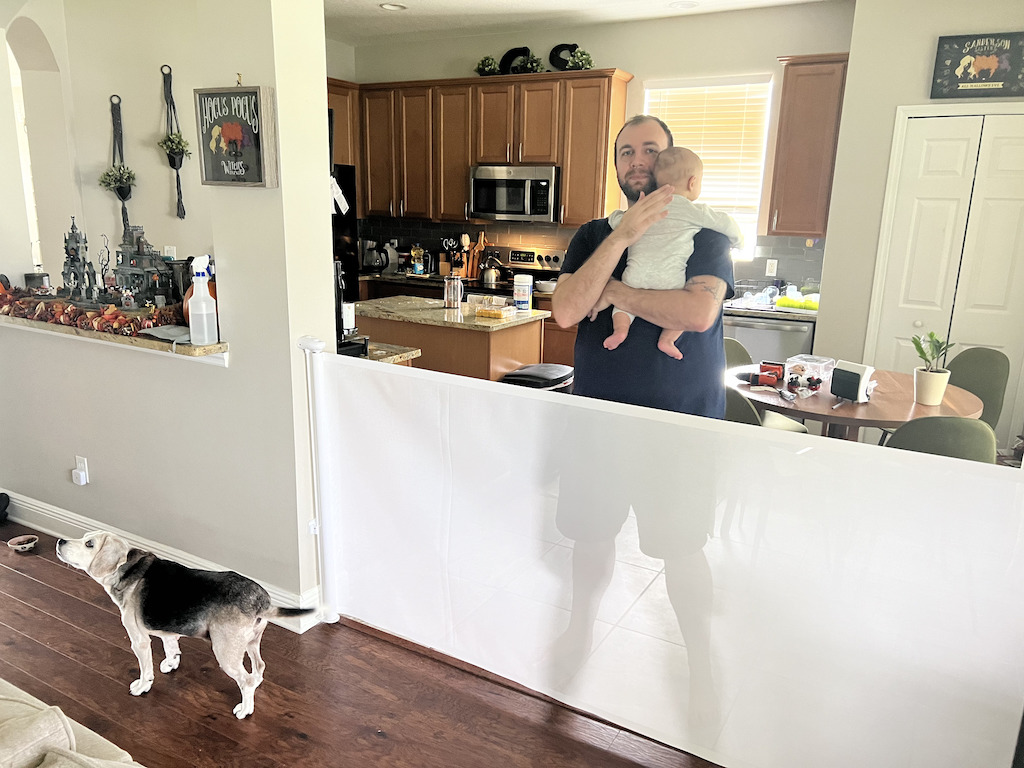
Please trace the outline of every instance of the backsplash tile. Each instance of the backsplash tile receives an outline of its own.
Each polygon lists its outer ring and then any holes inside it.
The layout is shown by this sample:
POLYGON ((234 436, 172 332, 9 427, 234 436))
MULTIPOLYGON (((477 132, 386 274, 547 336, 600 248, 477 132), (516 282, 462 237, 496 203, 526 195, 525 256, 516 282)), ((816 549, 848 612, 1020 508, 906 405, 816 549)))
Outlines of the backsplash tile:
POLYGON ((748 290, 755 292, 778 281, 802 286, 811 281, 820 283, 821 277, 825 242, 824 238, 810 240, 794 237, 757 236, 754 260, 747 262, 736 262, 733 267, 738 293, 748 290), (769 258, 778 260, 775 278, 765 276, 766 261, 769 258))

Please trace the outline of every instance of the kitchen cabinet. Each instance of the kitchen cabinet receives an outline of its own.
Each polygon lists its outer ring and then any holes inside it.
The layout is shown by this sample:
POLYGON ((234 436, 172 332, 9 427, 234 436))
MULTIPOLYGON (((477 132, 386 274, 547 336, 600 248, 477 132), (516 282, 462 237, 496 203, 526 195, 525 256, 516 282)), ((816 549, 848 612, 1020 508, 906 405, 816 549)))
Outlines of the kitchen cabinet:
POLYGON ((558 164, 560 152, 560 80, 544 80, 516 83, 505 82, 474 85, 474 146, 473 163, 478 164, 558 164))
POLYGON ((364 211, 366 215, 379 215, 397 217, 430 218, 432 214, 433 184, 432 141, 432 93, 429 87, 394 88, 362 90, 360 94, 362 125, 364 211))
POLYGON ((564 139, 561 161, 561 207, 559 223, 566 225, 581 225, 595 218, 601 218, 618 206, 620 194, 613 157, 614 140, 625 119, 626 87, 632 76, 617 70, 601 70, 588 77, 573 78, 565 80, 564 139))
MULTIPOLYGON (((566 329, 560 327, 551 317, 544 319, 544 344, 542 354, 542 362, 574 366, 574 348, 577 332, 576 325, 566 329)), ((534 309, 551 312, 551 297, 534 294, 534 309)))
POLYGON ((358 136, 358 126, 359 90, 356 84, 329 78, 327 82, 328 98, 328 109, 332 112, 333 139, 331 151, 333 164, 357 165, 357 158, 359 145, 358 136))
POLYGON ((770 213, 767 235, 823 237, 826 229, 847 64, 848 53, 783 57, 784 70, 778 134, 772 180, 770 213))
POLYGON ((472 165, 472 121, 473 87, 469 85, 436 86, 433 90, 434 152, 434 218, 443 221, 467 221, 469 217, 469 196, 470 192, 468 168, 472 165))

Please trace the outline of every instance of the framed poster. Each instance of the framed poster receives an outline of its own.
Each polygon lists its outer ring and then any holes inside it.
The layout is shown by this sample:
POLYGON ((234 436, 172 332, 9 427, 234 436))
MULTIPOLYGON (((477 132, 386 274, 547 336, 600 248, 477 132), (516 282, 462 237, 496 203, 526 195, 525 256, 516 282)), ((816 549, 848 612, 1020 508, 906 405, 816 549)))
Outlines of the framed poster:
POLYGON ((1024 32, 970 35, 947 36, 939 37, 930 98, 1001 97, 1024 97, 1024 32))
POLYGON ((202 184, 244 187, 277 187, 276 119, 273 90, 264 86, 195 89, 198 148, 202 184))

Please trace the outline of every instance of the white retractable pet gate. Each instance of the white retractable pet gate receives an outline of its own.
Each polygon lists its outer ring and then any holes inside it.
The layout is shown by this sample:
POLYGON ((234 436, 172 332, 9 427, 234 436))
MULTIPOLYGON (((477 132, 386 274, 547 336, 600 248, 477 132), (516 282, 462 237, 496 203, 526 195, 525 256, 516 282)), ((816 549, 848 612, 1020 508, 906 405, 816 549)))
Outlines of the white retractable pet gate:
POLYGON ((309 351, 312 372, 326 600, 337 612, 504 676, 585 711, 730 768, 909 766, 952 767, 1010 765, 1024 707, 1024 475, 1011 469, 619 405, 309 351))

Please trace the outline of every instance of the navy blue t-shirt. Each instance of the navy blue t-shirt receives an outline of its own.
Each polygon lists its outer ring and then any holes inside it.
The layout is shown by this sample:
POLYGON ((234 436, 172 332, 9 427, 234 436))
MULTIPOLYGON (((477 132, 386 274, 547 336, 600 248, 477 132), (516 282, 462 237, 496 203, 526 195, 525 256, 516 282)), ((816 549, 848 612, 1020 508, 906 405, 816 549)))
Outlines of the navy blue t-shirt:
MULTIPOLYGON (((723 418, 725 410, 724 374, 725 362, 721 311, 712 327, 703 333, 683 332, 675 344, 683 355, 682 361, 671 358, 656 347, 662 329, 639 317, 634 318, 626 340, 615 350, 604 349, 603 342, 613 331, 610 306, 600 313, 594 321, 584 318, 578 325, 574 357, 575 372, 574 393, 585 396, 715 418, 723 418)), ((704 275, 720 277, 727 285, 726 298, 732 298, 734 281, 729 239, 723 234, 704 228, 694 238, 694 250, 687 263, 686 278, 704 275)), ((567 274, 576 272, 612 231, 607 219, 591 221, 580 228, 570 243, 561 272, 567 274)), ((626 265, 627 250, 612 275, 620 280, 626 265)))

